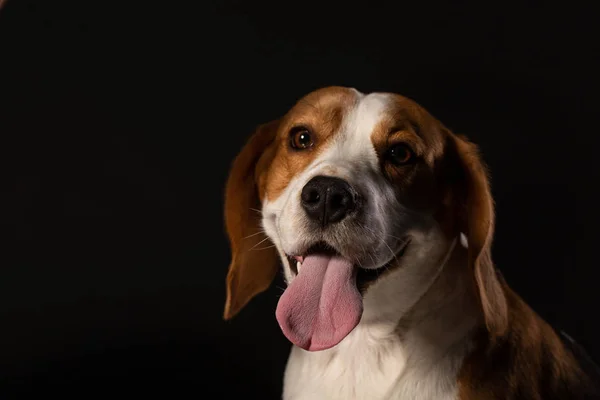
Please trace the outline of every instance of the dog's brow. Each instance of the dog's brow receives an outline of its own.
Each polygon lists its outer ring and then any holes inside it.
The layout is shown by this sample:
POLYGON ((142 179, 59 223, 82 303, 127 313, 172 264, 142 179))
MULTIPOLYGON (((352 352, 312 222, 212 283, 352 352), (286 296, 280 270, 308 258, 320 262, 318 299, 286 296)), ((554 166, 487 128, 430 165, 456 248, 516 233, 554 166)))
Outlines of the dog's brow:
POLYGON ((412 130, 417 136, 421 137, 421 130, 418 124, 409 118, 403 115, 398 120, 388 131, 388 136, 390 136, 397 132, 404 130, 408 128, 412 128, 412 130))
POLYGON ((304 99, 302 99, 299 101, 315 109, 316 110, 318 110, 318 106, 310 102, 306 99, 302 98, 304 99))

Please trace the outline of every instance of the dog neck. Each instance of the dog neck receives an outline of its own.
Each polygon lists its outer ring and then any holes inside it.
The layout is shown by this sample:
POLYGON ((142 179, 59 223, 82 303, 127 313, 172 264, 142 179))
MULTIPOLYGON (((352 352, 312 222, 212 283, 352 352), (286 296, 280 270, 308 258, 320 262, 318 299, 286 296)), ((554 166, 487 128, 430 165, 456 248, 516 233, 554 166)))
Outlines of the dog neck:
POLYGON ((416 262, 412 266, 394 271, 370 288, 364 300, 364 314, 358 328, 368 331, 372 336, 385 337, 395 336, 411 348, 434 345, 439 348, 451 346, 467 336, 480 320, 480 313, 476 306, 477 300, 471 284, 472 280, 467 265, 467 249, 457 236, 442 246, 438 244, 435 249, 431 248, 421 249, 406 262, 416 262))

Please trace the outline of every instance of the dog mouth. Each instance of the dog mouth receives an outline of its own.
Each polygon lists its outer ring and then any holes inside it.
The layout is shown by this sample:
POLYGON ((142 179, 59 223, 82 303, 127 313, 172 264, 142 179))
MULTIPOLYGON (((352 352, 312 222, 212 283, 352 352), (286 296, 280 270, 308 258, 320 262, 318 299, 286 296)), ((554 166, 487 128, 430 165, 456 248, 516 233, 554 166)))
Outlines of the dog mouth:
POLYGON ((290 283, 279 300, 276 312, 277 320, 285 336, 295 345, 309 351, 324 350, 335 346, 345 338, 358 324, 362 316, 364 290, 369 284, 400 264, 399 260, 405 253, 410 240, 401 241, 398 250, 389 262, 377 268, 362 268, 343 256, 336 249, 324 242, 318 242, 301 255, 287 255, 294 278, 290 283))
MULTIPOLYGON (((393 253, 393 257, 385 263, 377 267, 371 268, 366 268, 359 266, 355 266, 357 285, 361 293, 371 284, 383 276, 394 270, 400 266, 400 262, 408 247, 411 241, 407 236, 399 241, 398 251, 393 253)), ((341 256, 341 254, 332 246, 323 241, 320 241, 309 247, 302 255, 297 255, 293 256, 288 254, 286 256, 291 271, 294 277, 298 275, 305 257, 315 254, 320 254, 334 256, 341 256)))
POLYGON ((332 256, 341 256, 340 252, 338 251, 332 246, 323 241, 319 241, 311 246, 304 252, 300 255, 296 255, 294 256, 286 254, 291 270, 294 276, 297 276, 301 268, 305 258, 310 256, 319 254, 323 255, 332 256))

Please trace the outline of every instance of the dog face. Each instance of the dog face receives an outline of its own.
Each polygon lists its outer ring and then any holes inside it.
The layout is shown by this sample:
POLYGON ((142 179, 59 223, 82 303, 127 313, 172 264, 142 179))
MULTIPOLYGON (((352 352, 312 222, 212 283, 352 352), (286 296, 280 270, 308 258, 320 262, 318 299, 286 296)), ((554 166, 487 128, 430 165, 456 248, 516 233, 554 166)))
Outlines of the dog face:
MULTIPOLYGON (((260 127, 236 160, 229 179, 226 196, 226 218, 233 256, 228 279, 228 300, 225 317, 233 316, 253 295, 267 288, 278 269, 277 257, 282 261, 288 287, 279 303, 276 315, 283 331, 292 342, 308 350, 322 350, 336 345, 357 325, 362 316, 364 298, 397 269, 410 276, 434 274, 425 267, 427 259, 437 259, 447 250, 449 243, 462 232, 468 237, 471 263, 484 307, 490 306, 490 316, 503 306, 495 297, 496 282, 486 266, 493 227, 493 209, 485 172, 472 145, 453 134, 415 102, 399 95, 384 93, 363 94, 353 89, 333 87, 315 91, 302 99, 281 119, 260 127)), ((497 317, 490 317, 490 327, 497 317)))
MULTIPOLYGON (((352 89, 330 88, 312 93, 300 101, 280 122, 276 135, 276 153, 268 171, 262 210, 264 230, 282 255, 286 280, 291 283, 307 254, 328 250, 350 260, 362 270, 378 270, 384 272, 403 263, 399 253, 406 253, 437 226, 433 213, 439 208, 440 191, 435 168, 443 149, 441 130, 416 104, 398 95, 375 93, 366 96, 352 89)), ((359 280, 370 280, 376 274, 359 274, 359 280)))

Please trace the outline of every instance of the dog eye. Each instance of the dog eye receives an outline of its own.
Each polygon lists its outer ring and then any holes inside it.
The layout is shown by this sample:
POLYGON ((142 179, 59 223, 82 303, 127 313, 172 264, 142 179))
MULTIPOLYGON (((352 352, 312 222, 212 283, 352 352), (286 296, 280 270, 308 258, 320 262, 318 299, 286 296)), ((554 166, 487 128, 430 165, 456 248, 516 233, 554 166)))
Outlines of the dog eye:
POLYGON ((388 150, 387 157, 390 162, 396 165, 404 165, 412 161, 414 156, 412 151, 409 146, 403 143, 402 143, 391 146, 388 150))
POLYGON ((291 134, 290 143, 291 147, 297 150, 300 150, 310 148, 314 144, 312 136, 308 129, 301 127, 292 130, 291 134))

